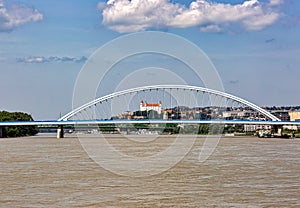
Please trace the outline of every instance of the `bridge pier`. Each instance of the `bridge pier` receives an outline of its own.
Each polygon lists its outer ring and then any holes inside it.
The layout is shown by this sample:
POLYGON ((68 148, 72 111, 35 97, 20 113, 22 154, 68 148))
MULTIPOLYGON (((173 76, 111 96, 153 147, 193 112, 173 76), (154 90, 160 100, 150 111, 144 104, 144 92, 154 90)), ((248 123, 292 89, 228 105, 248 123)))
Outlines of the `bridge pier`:
POLYGON ((282 132, 283 126, 281 125, 274 125, 274 133, 278 135, 278 136, 282 136, 282 132))
POLYGON ((0 126, 0 138, 3 138, 3 128, 4 127, 0 126))
POLYGON ((64 138, 64 130, 63 125, 58 125, 57 132, 57 139, 64 138))

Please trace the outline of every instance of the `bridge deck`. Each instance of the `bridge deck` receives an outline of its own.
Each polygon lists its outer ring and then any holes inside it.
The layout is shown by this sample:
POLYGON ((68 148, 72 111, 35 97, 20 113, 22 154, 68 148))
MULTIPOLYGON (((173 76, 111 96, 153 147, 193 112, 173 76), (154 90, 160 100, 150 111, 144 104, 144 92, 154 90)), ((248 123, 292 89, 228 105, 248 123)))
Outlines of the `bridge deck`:
POLYGON ((140 123, 147 124, 175 124, 173 123, 182 124, 237 124, 260 125, 300 125, 300 121, 260 121, 252 120, 254 121, 236 120, 85 120, 83 121, 14 121, 0 122, 0 126, 27 126, 32 125, 47 126, 70 125, 103 124, 142 124, 140 123))

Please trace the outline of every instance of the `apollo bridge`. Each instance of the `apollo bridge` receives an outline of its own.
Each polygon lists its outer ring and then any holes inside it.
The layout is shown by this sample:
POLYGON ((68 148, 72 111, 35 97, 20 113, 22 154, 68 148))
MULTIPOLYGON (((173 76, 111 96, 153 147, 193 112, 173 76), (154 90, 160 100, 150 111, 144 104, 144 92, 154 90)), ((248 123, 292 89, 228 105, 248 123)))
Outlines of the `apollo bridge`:
POLYGON ((221 91, 196 86, 182 85, 153 85, 123 90, 103 96, 80 105, 57 120, 35 121, 12 121, 0 122, 0 138, 2 135, 2 128, 6 126, 23 126, 36 125, 40 127, 55 126, 57 129, 57 138, 64 138, 64 126, 69 125, 78 126, 95 125, 150 124, 174 124, 189 125, 208 124, 231 125, 268 125, 276 127, 278 129, 285 125, 294 125, 299 126, 300 122, 282 121, 274 115, 262 108, 244 99, 221 91))

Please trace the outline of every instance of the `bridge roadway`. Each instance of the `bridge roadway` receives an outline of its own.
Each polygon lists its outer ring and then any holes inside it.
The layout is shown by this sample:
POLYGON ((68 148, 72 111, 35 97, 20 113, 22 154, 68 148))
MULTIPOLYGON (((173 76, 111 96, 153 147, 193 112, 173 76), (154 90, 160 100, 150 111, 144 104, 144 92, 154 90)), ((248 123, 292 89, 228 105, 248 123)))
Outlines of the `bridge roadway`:
POLYGON ((260 121, 256 120, 252 121, 242 120, 152 120, 146 119, 144 120, 85 120, 71 121, 73 120, 61 121, 54 120, 46 121, 12 121, 0 122, 0 137, 2 137, 2 128, 6 126, 29 126, 36 125, 40 127, 53 126, 57 126, 57 138, 63 138, 64 134, 63 130, 63 126, 68 125, 82 125, 105 124, 225 124, 232 125, 236 124, 251 125, 270 125, 280 127, 278 126, 291 125, 295 125, 300 126, 300 121, 260 121))
POLYGON ((159 120, 151 119, 131 120, 127 120, 122 120, 76 120, 59 121, 55 120, 43 121, 12 121, 0 122, 0 126, 30 126, 34 125, 43 126, 51 126, 56 125, 54 126, 65 125, 76 125, 97 124, 139 124, 143 123, 144 124, 175 124, 173 123, 180 124, 235 124, 258 125, 300 125, 300 121, 270 121, 248 120, 159 120))

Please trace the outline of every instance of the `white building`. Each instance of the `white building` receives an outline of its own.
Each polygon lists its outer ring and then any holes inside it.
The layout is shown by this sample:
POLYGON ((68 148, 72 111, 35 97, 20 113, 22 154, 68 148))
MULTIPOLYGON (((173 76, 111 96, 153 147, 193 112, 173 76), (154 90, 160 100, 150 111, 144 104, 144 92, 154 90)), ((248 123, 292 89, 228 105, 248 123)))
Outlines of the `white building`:
POLYGON ((162 112, 162 106, 161 102, 157 103, 148 103, 145 101, 141 101, 140 104, 140 111, 148 111, 153 110, 157 112, 159 114, 163 113, 162 112))
POLYGON ((244 127, 244 131, 247 132, 253 132, 257 130, 271 130, 272 128, 272 126, 270 125, 251 125, 245 124, 244 127))

